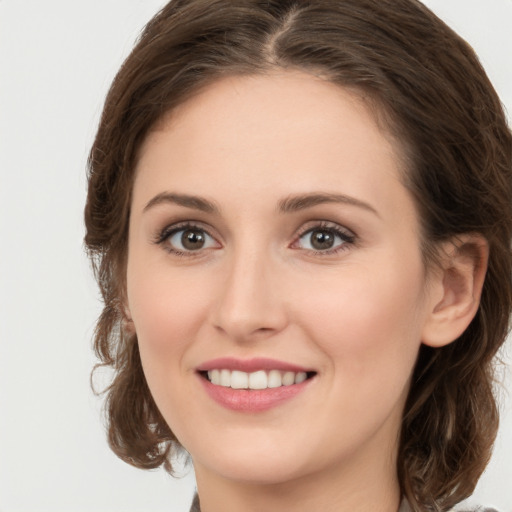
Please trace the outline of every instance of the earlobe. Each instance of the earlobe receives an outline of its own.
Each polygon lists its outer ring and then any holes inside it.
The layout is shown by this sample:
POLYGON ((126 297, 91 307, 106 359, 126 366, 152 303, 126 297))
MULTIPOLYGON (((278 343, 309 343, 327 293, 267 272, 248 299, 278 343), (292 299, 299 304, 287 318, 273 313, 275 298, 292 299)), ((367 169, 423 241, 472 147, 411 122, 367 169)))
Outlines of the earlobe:
POLYGON ((127 304, 123 303, 121 306, 122 325, 122 329, 125 333, 130 334, 135 334, 135 327, 132 318, 130 310, 127 304))
POLYGON ((432 347, 440 347, 455 341, 467 328, 476 314, 478 309, 487 267, 489 249, 487 241, 480 235, 468 235, 460 235, 455 239, 443 245, 440 256, 441 266, 432 277, 433 281, 428 314, 422 333, 422 342, 432 347))

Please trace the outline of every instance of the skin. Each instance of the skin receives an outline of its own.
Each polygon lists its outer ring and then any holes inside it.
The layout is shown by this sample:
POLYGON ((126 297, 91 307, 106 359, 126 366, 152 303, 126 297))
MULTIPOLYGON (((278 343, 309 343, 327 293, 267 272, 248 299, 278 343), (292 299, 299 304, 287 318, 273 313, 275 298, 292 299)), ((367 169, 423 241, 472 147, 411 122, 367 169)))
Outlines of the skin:
POLYGON ((377 124, 361 98, 354 93, 302 72, 284 72, 263 76, 224 78, 172 112, 149 134, 142 147, 136 170, 129 237, 126 316, 138 337, 142 362, 151 392, 164 417, 193 460, 203 512, 303 510, 397 512, 400 500, 396 468, 397 436, 413 368, 421 342, 440 345, 451 341, 466 323, 476 307, 461 307, 461 297, 473 292, 474 264, 466 257, 453 292, 447 293, 447 280, 442 273, 427 273, 421 258, 418 216, 411 196, 401 182, 400 148, 377 124), (225 356, 241 358, 268 357, 313 369, 317 374, 302 393, 273 409, 256 413, 236 412, 220 406, 205 393, 196 370, 205 361, 225 356), (350 197, 349 202, 324 202, 295 211, 278 212, 279 205, 289 197, 316 192, 350 197), (191 221, 205 238, 204 247, 186 251, 181 244, 181 233, 165 239, 165 229, 191 221), (198 196, 212 202, 219 211, 213 212, 154 198, 168 193, 198 196), (311 235, 334 227, 350 237, 335 238, 334 250, 313 250, 311 235))

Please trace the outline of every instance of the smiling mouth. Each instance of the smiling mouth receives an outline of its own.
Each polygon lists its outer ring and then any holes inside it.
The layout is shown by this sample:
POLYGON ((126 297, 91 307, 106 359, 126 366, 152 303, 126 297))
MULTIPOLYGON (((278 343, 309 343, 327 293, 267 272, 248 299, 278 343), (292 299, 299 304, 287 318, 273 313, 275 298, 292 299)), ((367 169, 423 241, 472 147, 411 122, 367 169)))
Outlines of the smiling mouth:
POLYGON ((268 371, 262 370, 249 373, 244 371, 224 369, 213 369, 208 371, 199 371, 200 375, 214 385, 239 390, 261 390, 292 386, 303 382, 315 376, 316 372, 301 372, 273 370, 268 371))

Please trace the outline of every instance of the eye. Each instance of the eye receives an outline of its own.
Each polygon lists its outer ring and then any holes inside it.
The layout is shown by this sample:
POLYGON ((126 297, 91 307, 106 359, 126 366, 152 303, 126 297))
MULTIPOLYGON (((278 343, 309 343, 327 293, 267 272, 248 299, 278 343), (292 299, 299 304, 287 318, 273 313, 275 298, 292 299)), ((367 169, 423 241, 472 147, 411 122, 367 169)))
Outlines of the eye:
POLYGON ((179 255, 203 250, 218 247, 217 241, 203 229, 197 226, 180 226, 165 230, 159 238, 158 243, 165 244, 167 250, 171 252, 179 255))
POLYGON ((355 238, 352 233, 344 231, 340 228, 332 226, 317 226, 308 230, 302 234, 294 245, 294 247, 316 252, 320 252, 330 254, 342 249, 345 245, 353 243, 355 238))

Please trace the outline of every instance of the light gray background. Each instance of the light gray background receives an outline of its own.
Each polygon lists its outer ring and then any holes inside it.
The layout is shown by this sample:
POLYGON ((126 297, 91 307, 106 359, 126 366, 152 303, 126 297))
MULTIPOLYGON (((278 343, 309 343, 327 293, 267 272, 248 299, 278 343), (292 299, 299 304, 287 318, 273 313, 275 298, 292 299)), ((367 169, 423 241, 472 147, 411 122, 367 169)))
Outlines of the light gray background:
MULTIPOLYGON (((82 212, 85 195, 85 162, 109 83, 145 22, 166 2, 159 0, 0 0, 0 395, 0 512, 93 512, 186 511, 193 492, 193 474, 175 481, 162 472, 143 472, 123 464, 107 449, 100 417, 100 404, 89 389, 89 373, 94 361, 89 347, 95 319, 101 308, 82 248, 83 227, 82 212)), ((427 4, 474 45, 507 108, 512 114, 512 0, 428 0, 427 4)), ((504 393, 502 426, 493 459, 473 499, 512 512, 512 399, 504 393)), ((512 388, 510 379, 504 387, 512 388)))

